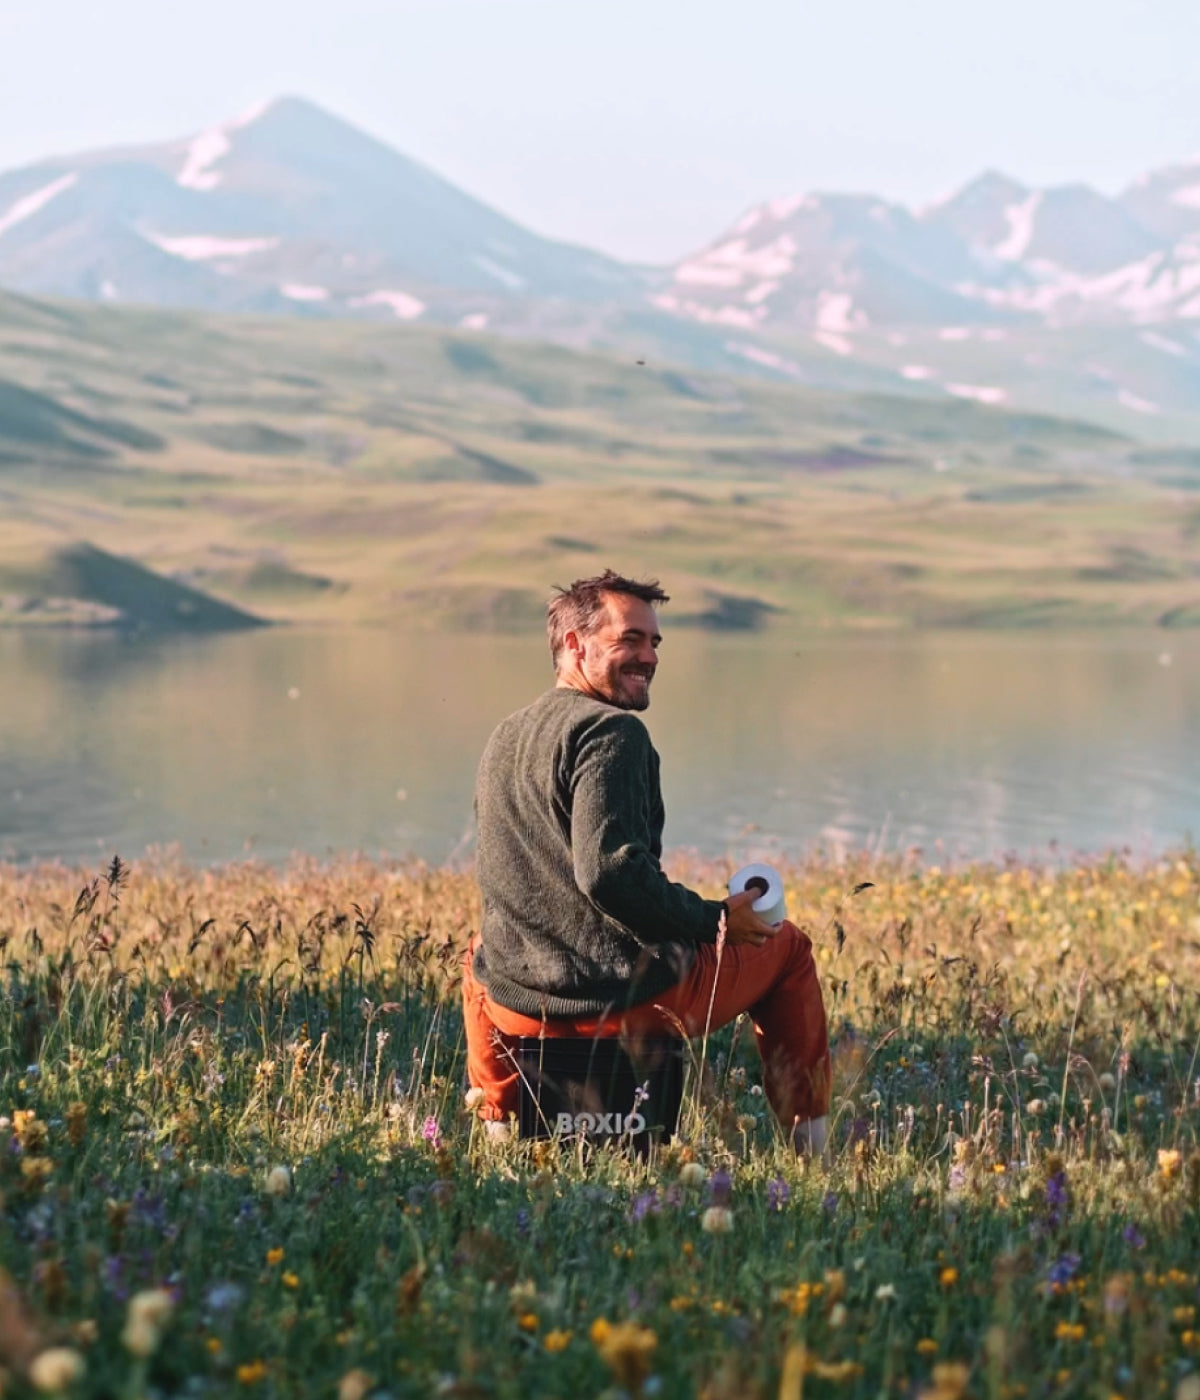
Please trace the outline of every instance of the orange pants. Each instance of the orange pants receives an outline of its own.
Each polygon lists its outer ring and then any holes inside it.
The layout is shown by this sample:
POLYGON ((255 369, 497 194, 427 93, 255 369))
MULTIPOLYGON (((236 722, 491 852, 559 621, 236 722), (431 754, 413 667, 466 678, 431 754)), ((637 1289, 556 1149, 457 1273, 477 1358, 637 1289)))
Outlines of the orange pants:
POLYGON ((518 1113, 519 1078, 512 1053, 520 1036, 577 1037, 676 1035, 698 1036, 727 1024, 746 1011, 752 1018, 764 1071, 764 1089, 785 1130, 797 1122, 826 1115, 830 1100, 830 1070, 826 1016, 808 935, 786 920, 764 945, 723 946, 719 961, 715 945, 700 945, 688 975, 653 1000, 607 1016, 539 1020, 497 1005, 473 975, 474 940, 464 958, 463 993, 469 1084, 484 1091, 480 1117, 501 1122, 518 1113))

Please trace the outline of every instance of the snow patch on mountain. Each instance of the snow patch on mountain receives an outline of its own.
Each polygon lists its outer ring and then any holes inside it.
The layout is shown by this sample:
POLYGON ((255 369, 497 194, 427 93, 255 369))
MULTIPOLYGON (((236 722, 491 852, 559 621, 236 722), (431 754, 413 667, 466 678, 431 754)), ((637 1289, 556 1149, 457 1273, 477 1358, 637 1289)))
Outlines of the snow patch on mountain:
POLYGON ((271 104, 268 100, 256 104, 236 118, 208 129, 193 137, 186 147, 184 163, 175 180, 179 186, 200 191, 211 191, 221 183, 222 173, 213 169, 232 149, 231 134, 250 125, 266 112, 271 104))
POLYGON ((281 294, 291 300, 299 302, 320 302, 329 299, 330 293, 328 289, 321 286, 292 283, 284 283, 280 287, 281 294))
POLYGON ((510 290, 520 290, 525 284, 525 279, 510 269, 481 254, 475 254, 472 259, 475 264, 510 290))
POLYGON ((1156 415, 1161 413, 1160 405, 1141 397, 1122 387, 1118 393, 1118 401, 1122 406, 1139 413, 1150 415, 1156 415))
POLYGON ((948 382, 942 386, 946 392, 956 397, 979 402, 984 404, 995 405, 1006 401, 1008 397, 1007 391, 1001 388, 990 386, 978 386, 966 384, 948 382))
POLYGON ((818 331, 813 334, 814 340, 837 355, 845 357, 852 355, 854 350, 853 343, 845 336, 831 331, 818 331))
MULTIPOLYGON (((675 281, 687 285, 713 286, 732 289, 753 281, 758 287, 765 281, 776 281, 791 271, 797 248, 796 240, 786 233, 755 248, 750 247, 747 239, 741 237, 730 240, 707 250, 698 256, 680 264, 675 273, 675 281)), ((762 293, 754 300, 759 300, 770 293, 762 293)))
POLYGON ((816 322, 819 329, 826 332, 841 333, 850 332, 867 324, 867 319, 864 313, 854 309, 853 298, 850 294, 826 290, 818 294, 816 305, 816 322))
POLYGON ((78 172, 71 172, 60 177, 35 191, 16 200, 0 218, 0 236, 19 223, 27 219, 38 212, 60 194, 74 185, 78 178, 78 172))
POLYGON ((396 290, 379 290, 351 300, 350 305, 356 307, 384 306, 391 310, 399 320, 413 320, 421 316, 426 309, 426 304, 411 294, 396 290))
POLYGON ((900 373, 903 378, 913 381, 924 381, 935 377, 935 371, 928 366, 918 365, 909 365, 901 368, 900 373))
POLYGON ((1024 257, 1032 242, 1037 212, 1043 197, 1042 191, 1035 191, 1024 200, 1008 206, 1004 211, 1009 233, 992 250, 994 255, 1006 261, 1017 261, 1024 257))
POLYGON ((277 237, 228 238, 209 235, 164 236, 144 231, 141 236, 163 251, 187 261, 205 261, 214 259, 244 257, 254 253, 268 251, 279 246, 281 240, 277 237))

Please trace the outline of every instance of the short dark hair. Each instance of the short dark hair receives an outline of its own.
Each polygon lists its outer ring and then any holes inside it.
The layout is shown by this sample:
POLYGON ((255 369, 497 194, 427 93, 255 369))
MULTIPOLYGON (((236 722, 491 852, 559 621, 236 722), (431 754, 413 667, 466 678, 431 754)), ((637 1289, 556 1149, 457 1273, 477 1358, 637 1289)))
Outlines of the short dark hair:
POLYGON ((622 576, 609 568, 599 575, 574 581, 568 588, 557 587, 547 607, 547 631, 552 658, 556 671, 567 633, 572 630, 585 635, 594 629, 604 609, 603 599, 605 594, 625 594, 650 604, 666 603, 670 600, 656 579, 641 581, 622 576))

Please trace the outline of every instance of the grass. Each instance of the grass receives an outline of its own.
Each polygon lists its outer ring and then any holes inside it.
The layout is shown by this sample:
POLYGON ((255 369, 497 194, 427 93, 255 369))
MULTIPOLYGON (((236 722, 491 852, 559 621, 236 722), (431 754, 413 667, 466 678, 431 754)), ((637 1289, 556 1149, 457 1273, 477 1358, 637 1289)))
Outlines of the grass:
POLYGON ((1143 441, 1078 418, 994 409, 963 401, 778 384, 602 354, 423 327, 207 317, 166 311, 43 303, 0 296, 0 625, 109 620, 104 599, 64 597, 56 558, 81 541, 148 570, 147 608, 122 615, 131 627, 172 616, 171 598, 153 599, 153 578, 181 584, 270 621, 326 624, 395 622, 504 631, 541 612, 547 586, 604 565, 667 576, 680 613, 700 625, 974 626, 1192 624, 1200 602, 1192 555, 1200 513, 1200 476, 1194 442, 1143 441), (262 569, 328 586, 261 589, 262 569), (1157 570, 1129 570, 1121 560, 1156 559, 1157 570))
MULTIPOLYGON (((56 866, 0 870, 0 921, 9 981, 0 1012, 3 1222, 0 1344, 19 1395, 28 1370, 45 1381, 52 1344, 81 1358, 71 1395, 705 1396, 709 1400, 814 1396, 1195 1396, 1200 1377, 1196 1260, 1200 1236, 1199 859, 1189 851, 1136 868, 1118 857, 1062 868, 811 861, 786 873, 790 911, 813 935, 834 1031, 836 1072, 832 1161, 806 1168, 784 1154, 763 1101, 745 1024, 712 1037, 704 1066, 693 1066, 681 1139, 649 1164, 547 1145, 488 1143, 464 1105, 455 977, 460 948, 479 917, 474 884, 461 872, 350 863, 198 870, 166 863, 111 868, 100 879, 56 866)), ((708 890, 720 888, 725 869, 679 863, 675 873, 708 890)))

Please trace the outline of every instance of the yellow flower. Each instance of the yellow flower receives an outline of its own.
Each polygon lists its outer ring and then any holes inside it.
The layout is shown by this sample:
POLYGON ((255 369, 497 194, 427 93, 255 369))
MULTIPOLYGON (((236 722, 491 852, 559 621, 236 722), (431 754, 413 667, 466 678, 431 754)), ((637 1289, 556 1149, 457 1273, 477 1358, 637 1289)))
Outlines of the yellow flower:
POLYGON ((261 1359, 257 1359, 251 1362, 239 1365, 236 1370, 236 1378, 239 1383, 247 1386, 256 1384, 265 1378, 267 1374, 267 1367, 261 1359))
POLYGON ((285 1256, 285 1250, 281 1247, 273 1247, 266 1252, 266 1262, 268 1266, 275 1266, 282 1262, 285 1256))
POLYGON ((923 1356, 932 1356, 936 1354, 938 1350, 938 1343, 934 1340, 930 1338, 922 1338, 916 1344, 916 1349, 919 1354, 923 1356))
POLYGON ((601 1347, 606 1340, 611 1330, 611 1325, 604 1317, 598 1317, 593 1322, 589 1331, 590 1339, 597 1348, 601 1347))
POLYGON ((374 1383, 374 1377, 359 1368, 353 1368, 342 1376, 339 1382, 337 1394, 338 1400, 363 1400, 374 1383))
POLYGON ((657 1336, 653 1331, 631 1321, 609 1325, 604 1339, 597 1348, 602 1358, 609 1367, 618 1385, 636 1396, 650 1372, 650 1361, 657 1344, 657 1336))
POLYGON ((1171 1181, 1178 1175, 1182 1166, 1182 1153, 1177 1149, 1159 1149, 1157 1153, 1158 1168, 1165 1180, 1171 1181))
POLYGON ((222 1343, 220 1339, 210 1335, 205 1342, 206 1348, 210 1355, 216 1356, 220 1354, 222 1350, 222 1343))
POLYGON ((546 1334, 543 1344, 546 1351, 552 1353, 558 1353, 564 1351, 570 1343, 572 1336, 572 1331, 560 1330, 555 1329, 546 1334))
POLYGON ((1063 1320, 1056 1325, 1055 1336, 1057 1340, 1078 1341, 1083 1340, 1086 1329, 1082 1323, 1073 1323, 1063 1320))
POLYGON ((65 1347, 51 1347, 38 1354, 29 1366, 28 1377, 35 1389, 44 1393, 54 1394, 62 1392, 82 1378, 85 1368, 83 1360, 78 1351, 65 1347))
POLYGON ((948 1289, 953 1287, 957 1283, 959 1275, 956 1267, 948 1266, 942 1269, 939 1277, 941 1286, 948 1289))
POLYGON ((298 1289, 300 1285, 300 1279, 298 1275, 291 1271, 284 1271, 281 1276, 281 1281, 284 1287, 293 1290, 298 1289))
POLYGON ((970 1373, 968 1365, 958 1362, 944 1362, 934 1366, 932 1373, 932 1386, 919 1392, 919 1400, 960 1400, 965 1395, 970 1373))
POLYGON ((539 1319, 536 1313, 528 1312, 521 1315, 518 1319, 518 1325, 521 1330, 532 1333, 537 1331, 540 1324, 539 1319))

